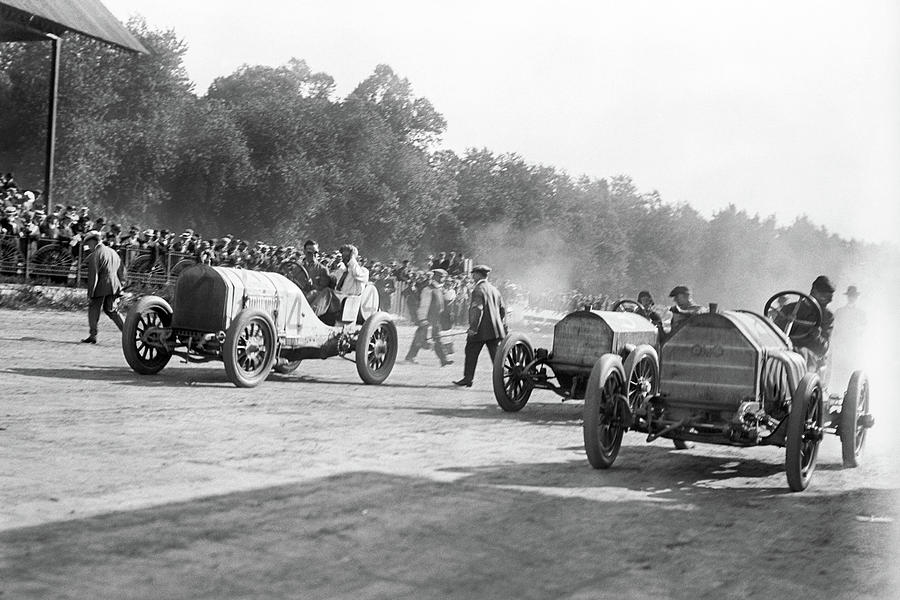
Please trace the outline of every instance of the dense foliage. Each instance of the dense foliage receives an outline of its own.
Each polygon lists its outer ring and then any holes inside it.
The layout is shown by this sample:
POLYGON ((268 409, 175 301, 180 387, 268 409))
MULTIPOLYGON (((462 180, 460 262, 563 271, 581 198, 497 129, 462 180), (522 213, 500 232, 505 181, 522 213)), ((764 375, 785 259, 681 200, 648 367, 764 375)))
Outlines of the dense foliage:
MULTIPOLYGON (((604 179, 574 178, 554 167, 530 164, 517 155, 472 148, 461 156, 438 147, 446 122, 428 100, 414 96, 410 83, 382 64, 346 98, 336 98, 333 79, 296 59, 281 67, 246 66, 215 80, 205 94, 196 96, 181 61, 187 47, 173 31, 154 31, 138 18, 128 24, 152 54, 134 56, 73 35, 63 42, 55 202, 88 205, 118 221, 172 228, 193 227, 210 237, 227 233, 289 245, 312 235, 331 247, 349 239, 361 247, 365 255, 385 258, 416 257, 438 250, 457 250, 498 265, 505 274, 535 288, 572 287, 633 296, 637 289, 648 288, 658 295, 677 283, 692 283, 699 301, 758 302, 772 289, 805 287, 818 272, 830 273, 841 284, 859 282, 854 269, 897 259, 886 249, 840 239, 802 218, 788 228, 731 207, 706 220, 688 205, 668 205, 655 193, 641 193, 626 175, 604 179)), ((33 43, 0 46, 0 170, 14 172, 20 184, 38 189, 42 180, 49 46, 33 43)))

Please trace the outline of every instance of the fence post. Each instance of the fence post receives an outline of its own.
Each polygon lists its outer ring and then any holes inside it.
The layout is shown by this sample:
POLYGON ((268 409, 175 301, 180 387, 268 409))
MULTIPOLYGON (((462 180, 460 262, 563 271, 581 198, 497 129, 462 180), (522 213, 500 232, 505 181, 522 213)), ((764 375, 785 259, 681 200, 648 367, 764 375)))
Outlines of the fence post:
POLYGON ((69 287, 77 287, 81 261, 80 260, 81 256, 80 251, 81 245, 79 244, 79 248, 77 252, 71 252, 76 249, 70 246, 70 253, 74 259, 70 266, 67 278, 67 283, 69 287))

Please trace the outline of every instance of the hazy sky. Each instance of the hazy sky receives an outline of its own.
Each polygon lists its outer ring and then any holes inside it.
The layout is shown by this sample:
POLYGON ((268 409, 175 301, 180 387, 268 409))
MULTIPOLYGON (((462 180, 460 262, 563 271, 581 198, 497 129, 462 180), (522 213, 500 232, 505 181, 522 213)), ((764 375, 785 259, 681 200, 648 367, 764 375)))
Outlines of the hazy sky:
POLYGON ((171 27, 189 44, 186 66, 201 95, 216 76, 229 74, 242 64, 282 65, 294 56, 334 77, 343 97, 383 62, 411 81, 416 95, 427 97, 449 122, 443 145, 459 152, 475 146, 521 154, 526 160, 596 177, 629 173, 641 191, 658 190, 667 202, 688 202, 707 216, 730 203, 788 224, 800 213, 844 236, 879 241, 896 239, 900 218, 900 2, 892 1, 597 1, 523 1, 333 0, 316 2, 263 0, 102 0, 122 20, 139 13, 154 27, 171 27))

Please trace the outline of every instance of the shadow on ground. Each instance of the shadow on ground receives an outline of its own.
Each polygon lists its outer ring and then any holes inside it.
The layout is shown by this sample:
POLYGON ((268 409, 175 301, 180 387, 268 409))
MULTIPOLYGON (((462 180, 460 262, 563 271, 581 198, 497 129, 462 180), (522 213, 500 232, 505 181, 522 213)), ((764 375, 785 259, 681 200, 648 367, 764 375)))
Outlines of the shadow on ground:
MULTIPOLYGON (((692 456, 683 463, 684 474, 695 473, 682 488, 643 490, 640 473, 611 471, 603 477, 579 464, 527 465, 473 470, 453 483, 359 471, 311 481, 0 533, 0 592, 10 598, 320 598, 446 599, 451 598, 760 598, 808 596, 826 589, 830 597, 890 597, 898 575, 888 566, 897 525, 858 521, 859 514, 896 514, 895 491, 860 490, 815 498, 768 489, 744 490, 702 488, 712 464, 692 456), (548 495, 542 488, 565 483, 595 491, 599 500, 548 495), (636 492, 625 499, 615 497, 619 487, 636 492), (548 482, 543 474, 554 468, 560 480, 548 482), (507 486, 536 486, 532 490, 507 486)), ((771 467, 750 465, 764 475, 771 467)))

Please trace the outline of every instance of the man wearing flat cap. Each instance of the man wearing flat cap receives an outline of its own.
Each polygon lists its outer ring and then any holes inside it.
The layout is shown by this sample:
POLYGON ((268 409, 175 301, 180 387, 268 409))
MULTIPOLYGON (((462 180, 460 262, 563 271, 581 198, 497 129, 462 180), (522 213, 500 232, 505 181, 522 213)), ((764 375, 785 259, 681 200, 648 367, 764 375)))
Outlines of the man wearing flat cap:
POLYGON ((87 290, 90 303, 88 311, 89 329, 89 336, 81 341, 85 343, 96 344, 100 312, 104 312, 116 325, 121 332, 124 325, 123 321, 116 308, 117 301, 122 289, 121 280, 124 275, 122 264, 118 255, 115 251, 104 244, 98 231, 90 231, 84 237, 83 242, 90 251, 87 261, 88 271, 87 290))
POLYGON ((433 347, 442 367, 454 363, 447 356, 441 335, 443 330, 442 319, 446 310, 446 299, 444 293, 443 284, 448 272, 439 268, 428 271, 428 281, 425 287, 420 291, 417 312, 417 328, 409 350, 405 358, 406 362, 413 363, 419 350, 427 346, 427 334, 430 325, 433 347))
POLYGON ((473 266, 471 273, 475 283, 470 295, 469 318, 469 325, 465 350, 464 377, 460 380, 453 382, 456 386, 471 387, 474 377, 478 359, 482 347, 487 346, 490 357, 494 359, 501 340, 506 334, 506 327, 505 323, 506 311, 503 300, 499 292, 487 279, 491 269, 485 264, 473 266))
MULTIPOLYGON (((835 288, 827 276, 821 274, 813 281, 809 295, 820 305, 822 316, 822 322, 816 327, 805 327, 798 332, 799 327, 795 327, 792 334, 792 341, 795 348, 800 351, 807 359, 807 366, 810 371, 815 371, 820 369, 826 364, 832 332, 834 327, 834 315, 826 306, 832 301, 835 288)), ((796 314, 792 317, 797 321, 811 321, 815 319, 816 311, 814 306, 806 300, 801 299, 799 308, 796 302, 786 304, 779 312, 784 315, 794 313, 796 306, 796 314)), ((783 320, 776 317, 775 322, 780 326, 784 326, 783 320)))
POLYGON ((705 312, 705 308, 695 304, 692 298, 691 291, 686 285, 678 285, 670 292, 669 296, 673 298, 674 304, 670 309, 672 316, 670 330, 673 331, 682 323, 693 315, 705 312))

